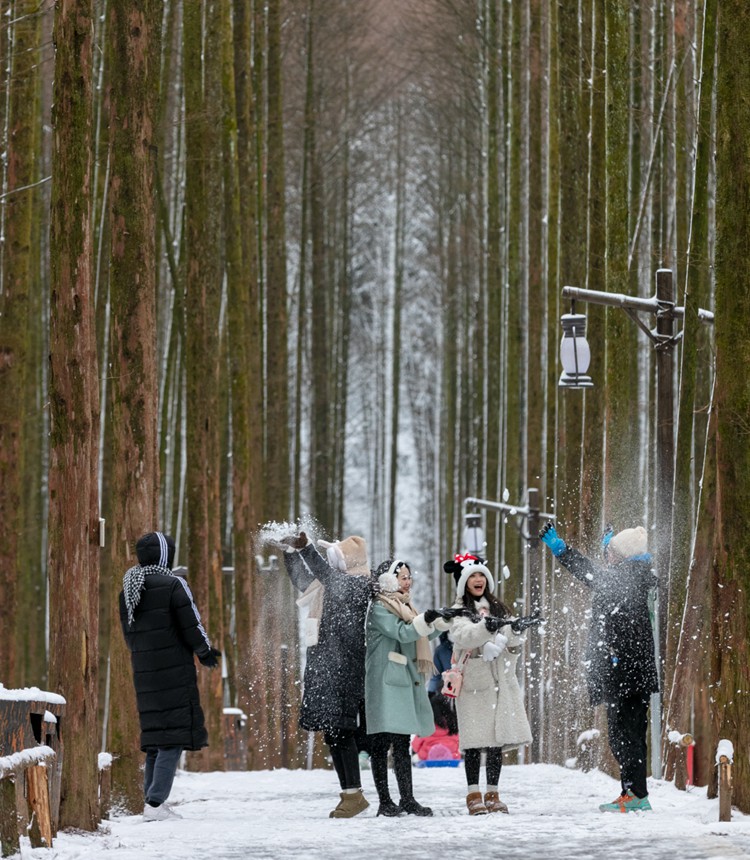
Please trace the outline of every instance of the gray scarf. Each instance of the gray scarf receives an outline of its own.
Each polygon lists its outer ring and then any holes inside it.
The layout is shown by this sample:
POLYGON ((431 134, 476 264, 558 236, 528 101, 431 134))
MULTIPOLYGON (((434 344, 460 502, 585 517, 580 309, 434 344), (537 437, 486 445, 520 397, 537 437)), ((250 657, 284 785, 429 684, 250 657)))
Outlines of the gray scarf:
POLYGON ((134 619, 134 612, 141 598, 141 594, 144 588, 146 576, 154 574, 173 576, 172 570, 165 566, 159 565, 149 565, 145 566, 137 565, 126 571, 123 580, 123 592, 127 610, 128 624, 132 626, 134 619))

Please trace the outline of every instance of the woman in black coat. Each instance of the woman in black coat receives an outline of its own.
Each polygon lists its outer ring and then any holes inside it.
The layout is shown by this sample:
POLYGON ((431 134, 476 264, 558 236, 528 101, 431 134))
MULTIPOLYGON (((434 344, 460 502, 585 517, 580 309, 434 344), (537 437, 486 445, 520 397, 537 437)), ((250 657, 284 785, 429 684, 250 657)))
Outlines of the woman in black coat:
POLYGON ((306 731, 323 731, 342 790, 338 806, 330 813, 330 817, 354 817, 369 805, 362 794, 357 739, 363 732, 362 720, 364 699, 365 618, 371 593, 371 572, 368 565, 366 544, 363 538, 354 536, 333 543, 319 542, 327 549, 327 560, 323 558, 305 534, 283 539, 285 565, 293 584, 304 593, 297 604, 308 607, 305 635, 307 648, 303 696, 299 724, 306 731))
POLYGON ((199 750, 209 744, 199 697, 194 655, 205 665, 212 668, 217 665, 220 652, 211 646, 186 581, 172 573, 175 545, 171 537, 156 531, 142 536, 136 545, 139 564, 126 572, 119 598, 120 619, 126 643, 130 651, 141 731, 141 748, 146 754, 144 786, 145 801, 144 818, 149 821, 178 817, 166 804, 182 750, 199 750))
POLYGON ((607 707, 609 745, 620 766, 622 793, 613 803, 599 805, 602 812, 624 812, 650 810, 647 785, 647 718, 650 695, 659 689, 653 633, 649 609, 649 591, 657 585, 651 557, 647 552, 646 531, 641 527, 627 529, 615 535, 609 531, 604 540, 606 566, 598 565, 565 543, 549 522, 539 536, 551 550, 559 562, 592 591, 592 612, 586 656, 588 689, 592 706, 605 703, 607 707))

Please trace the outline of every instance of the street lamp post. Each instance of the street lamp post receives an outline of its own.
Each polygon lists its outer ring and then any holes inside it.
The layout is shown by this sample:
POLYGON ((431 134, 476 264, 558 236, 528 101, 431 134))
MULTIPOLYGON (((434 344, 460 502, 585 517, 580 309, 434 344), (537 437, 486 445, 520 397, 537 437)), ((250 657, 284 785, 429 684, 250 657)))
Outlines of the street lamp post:
MULTIPOLYGON (((656 294, 651 299, 566 286, 562 290, 563 297, 571 300, 622 308, 653 343, 656 355, 657 384, 656 399, 657 426, 656 435, 656 496, 655 509, 657 569, 666 574, 663 582, 668 583, 670 567, 670 542, 672 499, 674 480, 674 349, 683 334, 675 332, 675 321, 685 316, 685 307, 676 306, 672 270, 659 268, 656 273, 656 294), (649 329, 639 317, 640 312, 656 316, 656 330, 649 329)), ((661 778, 661 695, 653 694, 651 705, 651 753, 652 775, 661 778)), ((654 622, 657 667, 661 679, 663 673, 662 658, 665 653, 667 609, 667 600, 659 599, 658 592, 655 599, 654 622)), ((698 318, 707 325, 713 323, 714 315, 709 311, 698 309, 698 318)), ((565 328, 565 315, 562 320, 564 332, 565 328)), ((562 377, 560 387, 577 387, 562 385, 562 377)))
MULTIPOLYGON (((481 517, 476 508, 498 511, 507 515, 519 517, 526 522, 526 532, 518 529, 528 548, 527 579, 524 584, 524 596, 529 600, 525 611, 532 613, 542 609, 542 555, 540 551, 541 543, 538 536, 543 520, 555 521, 555 515, 539 510, 539 492, 537 488, 528 488, 526 506, 516 506, 502 502, 470 497, 464 498, 465 521, 466 525, 463 532, 463 549, 481 557, 486 556, 484 533, 481 527, 481 517)), ((537 639, 539 631, 532 627, 529 631, 531 642, 527 676, 532 689, 527 689, 528 716, 532 731, 531 760, 535 762, 541 761, 543 737, 542 726, 544 685, 543 684, 541 648, 537 639)))

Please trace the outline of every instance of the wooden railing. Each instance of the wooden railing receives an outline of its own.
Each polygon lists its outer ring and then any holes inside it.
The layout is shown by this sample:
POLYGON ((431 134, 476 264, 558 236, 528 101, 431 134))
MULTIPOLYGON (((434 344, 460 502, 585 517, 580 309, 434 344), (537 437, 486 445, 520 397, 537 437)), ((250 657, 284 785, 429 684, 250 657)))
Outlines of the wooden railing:
POLYGON ((61 720, 65 710, 65 701, 62 696, 32 688, 18 690, 6 689, 0 685, 0 843, 2 857, 9 856, 19 851, 19 837, 22 832, 28 834, 32 847, 51 847, 58 826, 63 752, 61 720))

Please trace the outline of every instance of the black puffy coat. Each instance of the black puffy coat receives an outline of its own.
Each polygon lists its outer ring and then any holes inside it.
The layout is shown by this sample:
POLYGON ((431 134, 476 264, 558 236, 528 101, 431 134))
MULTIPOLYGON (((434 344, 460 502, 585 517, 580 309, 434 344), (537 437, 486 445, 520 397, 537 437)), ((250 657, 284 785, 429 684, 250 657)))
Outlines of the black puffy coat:
POLYGON ((603 567, 596 564, 576 550, 569 547, 558 559, 575 577, 592 589, 592 612, 586 656, 588 689, 592 706, 639 694, 647 695, 658 691, 659 687, 654 651, 654 640, 648 602, 649 590, 657 584, 650 556, 632 557, 612 566, 603 567))
POLYGON ((124 594, 120 592, 119 603, 121 624, 127 645, 130 650, 141 730, 141 748, 180 746, 188 750, 199 750, 209 744, 202 708, 200 704, 194 655, 203 656, 209 652, 210 645, 186 582, 180 577, 163 574, 150 574, 145 577, 143 590, 135 612, 132 626, 128 624, 124 594))
POLYGON ((371 592, 370 577, 342 572, 331 567, 313 545, 310 544, 298 552, 284 554, 287 570, 294 585, 303 591, 317 578, 325 587, 317 644, 307 647, 304 677, 304 689, 299 724, 306 731, 356 730, 360 721, 361 708, 364 699, 365 657, 365 619, 371 592))

